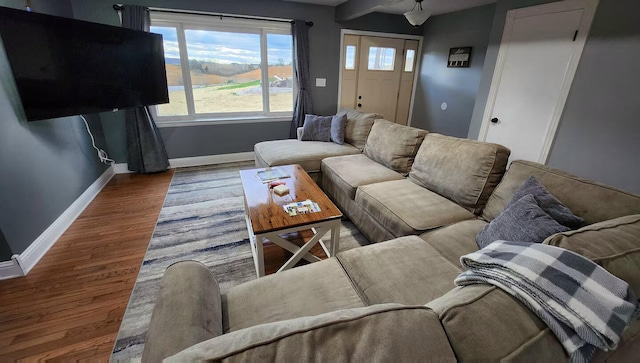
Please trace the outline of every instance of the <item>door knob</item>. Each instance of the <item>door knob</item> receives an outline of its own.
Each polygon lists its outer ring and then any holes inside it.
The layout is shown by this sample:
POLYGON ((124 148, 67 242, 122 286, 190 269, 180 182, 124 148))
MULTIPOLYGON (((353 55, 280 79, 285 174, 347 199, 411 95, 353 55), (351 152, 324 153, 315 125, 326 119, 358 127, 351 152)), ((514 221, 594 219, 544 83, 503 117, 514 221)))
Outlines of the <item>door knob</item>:
POLYGON ((489 121, 494 124, 498 123, 499 119, 497 118, 493 118, 489 121))
POLYGON ((361 108, 359 107, 363 106, 359 103, 357 105, 357 107, 361 108))

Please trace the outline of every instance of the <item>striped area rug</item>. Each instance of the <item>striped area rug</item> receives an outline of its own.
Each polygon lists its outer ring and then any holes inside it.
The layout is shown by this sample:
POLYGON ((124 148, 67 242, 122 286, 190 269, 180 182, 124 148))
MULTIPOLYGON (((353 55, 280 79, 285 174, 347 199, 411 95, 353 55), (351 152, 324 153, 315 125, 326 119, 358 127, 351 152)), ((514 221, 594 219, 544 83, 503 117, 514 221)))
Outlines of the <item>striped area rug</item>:
MULTIPOLYGON (((256 278, 243 209, 243 194, 239 170, 254 168, 254 163, 234 163, 202 167, 184 168, 176 170, 152 236, 117 336, 111 360, 135 360, 141 357, 155 299, 164 270, 173 263, 183 260, 195 260, 203 263, 213 272, 223 293, 234 286, 256 278)), ((346 250, 367 244, 367 240, 350 221, 343 221, 340 237, 340 250, 346 250)))

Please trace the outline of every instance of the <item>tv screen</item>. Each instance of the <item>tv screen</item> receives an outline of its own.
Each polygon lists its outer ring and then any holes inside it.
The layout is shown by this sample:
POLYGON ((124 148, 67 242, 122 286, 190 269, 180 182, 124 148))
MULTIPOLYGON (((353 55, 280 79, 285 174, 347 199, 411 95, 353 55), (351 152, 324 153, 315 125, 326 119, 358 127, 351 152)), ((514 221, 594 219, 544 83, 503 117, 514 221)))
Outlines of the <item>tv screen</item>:
POLYGON ((0 35, 28 121, 108 111, 116 109, 165 103, 169 102, 162 39, 161 35, 112 26, 0 7, 0 35))

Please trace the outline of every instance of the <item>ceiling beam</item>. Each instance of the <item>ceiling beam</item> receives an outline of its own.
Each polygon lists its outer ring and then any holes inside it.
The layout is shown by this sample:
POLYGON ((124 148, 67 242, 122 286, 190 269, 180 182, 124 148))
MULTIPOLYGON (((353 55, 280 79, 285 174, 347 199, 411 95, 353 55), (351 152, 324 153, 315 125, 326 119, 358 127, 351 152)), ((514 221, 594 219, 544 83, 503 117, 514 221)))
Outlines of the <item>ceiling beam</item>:
POLYGON ((404 1, 402 0, 349 0, 335 8, 335 20, 338 22, 348 21, 373 12, 377 10, 378 8, 395 4, 404 1))

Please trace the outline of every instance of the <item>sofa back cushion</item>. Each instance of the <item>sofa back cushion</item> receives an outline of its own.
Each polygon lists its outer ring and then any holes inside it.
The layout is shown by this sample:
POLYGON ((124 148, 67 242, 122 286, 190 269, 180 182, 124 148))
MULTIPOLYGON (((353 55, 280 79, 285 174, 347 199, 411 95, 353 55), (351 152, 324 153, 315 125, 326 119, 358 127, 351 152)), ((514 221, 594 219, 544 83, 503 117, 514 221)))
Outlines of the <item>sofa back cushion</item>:
POLYGON ((365 145, 364 154, 371 159, 393 170, 406 176, 409 172, 413 163, 416 154, 425 136, 428 132, 424 130, 401 125, 382 119, 378 119, 374 123, 365 145))
POLYGON ((424 140, 416 155, 409 177, 412 181, 453 201, 475 214, 479 214, 494 189, 504 174, 510 150, 501 145, 453 137, 431 133, 426 135, 424 140))
POLYGON ((344 109, 337 113, 338 115, 345 114, 347 115, 347 120, 345 132, 344 142, 348 143, 361 150, 363 150, 372 127, 375 120, 384 118, 380 115, 375 113, 363 113, 359 111, 350 109, 344 109))
POLYGON ((377 361, 422 361, 426 357, 434 361, 456 361, 436 313, 423 306, 408 306, 397 304, 382 304, 361 308, 341 310, 323 314, 259 325, 229 333, 197 344, 165 360, 178 362, 231 360, 232 361, 261 361, 265 360, 306 362, 317 361, 370 361, 373 357, 377 361))
POLYGON ((640 214, 627 216, 592 224, 581 229, 556 234, 547 238, 543 243, 563 248, 572 251, 592 260, 614 275, 628 283, 636 295, 640 297, 640 214))
POLYGON ((512 162, 502 180, 489 199, 482 215, 485 220, 490 221, 499 215, 512 198, 516 189, 526 181, 530 176, 534 176, 551 194, 572 211, 576 215, 583 218, 586 224, 590 224, 632 214, 640 214, 640 196, 599 183, 587 180, 553 168, 529 161, 517 160, 512 162))

